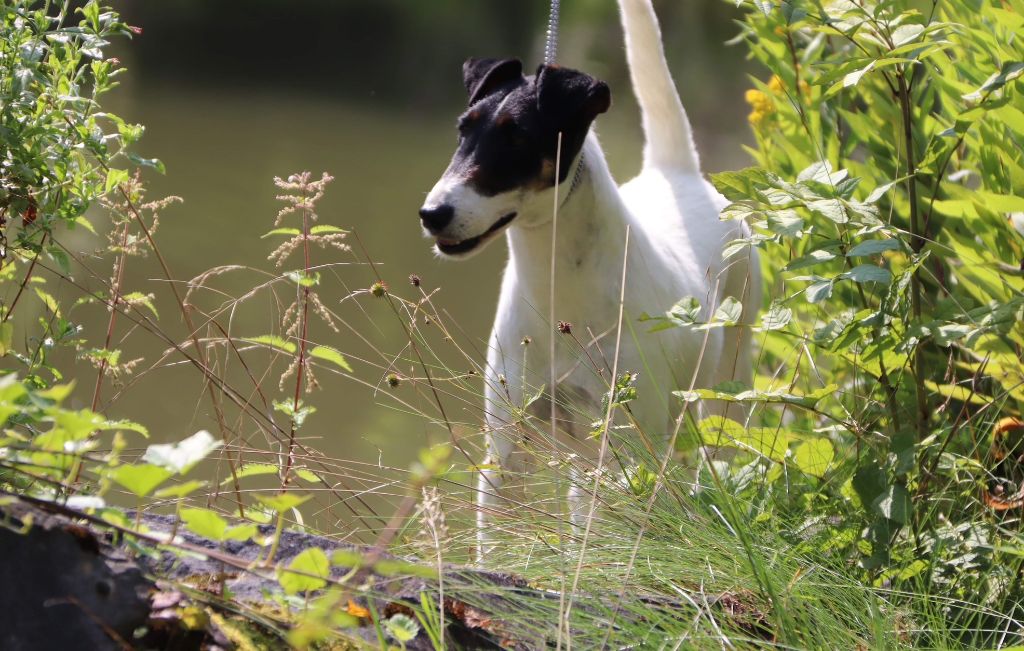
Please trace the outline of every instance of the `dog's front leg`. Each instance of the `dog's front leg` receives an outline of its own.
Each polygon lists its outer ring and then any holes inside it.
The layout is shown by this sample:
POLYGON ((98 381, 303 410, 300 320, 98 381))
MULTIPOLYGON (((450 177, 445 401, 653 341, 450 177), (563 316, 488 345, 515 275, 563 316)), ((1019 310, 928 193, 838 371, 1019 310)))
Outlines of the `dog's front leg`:
POLYGON ((570 483, 566 496, 569 510, 569 518, 574 530, 574 534, 582 536, 585 529, 587 519, 590 512, 592 493, 587 484, 587 475, 579 468, 574 465, 570 467, 569 475, 570 483))
POLYGON ((505 492, 505 475, 515 447, 514 443, 504 431, 502 425, 489 422, 489 430, 487 434, 487 454, 478 474, 477 483, 477 562, 483 564, 485 558, 494 548, 495 535, 492 518, 508 505, 502 504, 505 492))

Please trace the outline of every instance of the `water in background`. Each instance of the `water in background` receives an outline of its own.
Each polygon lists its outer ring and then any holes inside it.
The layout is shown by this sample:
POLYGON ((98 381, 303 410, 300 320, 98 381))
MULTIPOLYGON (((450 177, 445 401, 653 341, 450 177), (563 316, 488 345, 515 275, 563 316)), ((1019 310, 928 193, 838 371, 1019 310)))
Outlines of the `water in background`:
MULTIPOLYGON (((224 34, 204 12, 233 3, 160 2, 124 10, 145 32, 122 54, 131 72, 108 108, 147 127, 140 152, 164 160, 168 174, 148 176, 149 198, 179 194, 185 202, 163 213, 157 240, 176 278, 184 281, 220 264, 274 269, 266 257, 276 241, 259 237, 271 228, 279 206, 272 178, 298 171, 327 172, 336 177, 319 209, 322 222, 353 230, 351 255, 316 251, 317 261, 344 263, 325 272, 321 295, 348 325, 338 334, 317 326, 310 338, 341 350, 351 361, 356 379, 321 372, 321 389, 307 399, 319 409, 303 430, 306 442, 329 456, 404 468, 426 442, 448 439, 448 431, 411 411, 435 412, 430 391, 409 381, 392 390, 383 380, 389 372, 419 377, 423 372, 404 361, 389 369, 386 360, 410 357, 402 329, 386 302, 364 293, 339 302, 374 281, 363 250, 375 261, 377 271, 398 294, 414 296, 407 276, 416 273, 459 330, 459 344, 482 362, 505 254, 502 242, 473 259, 457 263, 435 259, 421 234, 416 210, 446 164, 455 142, 454 120, 463 97, 458 61, 485 48, 466 25, 446 20, 458 6, 478 3, 449 1, 429 4, 447 8, 429 28, 387 26, 379 44, 356 23, 347 30, 363 49, 313 37, 272 40, 273 29, 249 16, 250 29, 234 32, 235 46, 204 42, 224 34), (393 69, 410 89, 403 95, 400 83, 380 81, 393 69), (370 71, 352 59, 361 51, 376 61, 370 71), (446 44, 445 31, 452 24, 459 37, 446 44), (401 48, 388 46, 388 39, 403 38, 401 48), (275 53, 289 65, 270 65, 275 53), (302 42, 311 43, 310 53, 301 54, 302 42), (388 62, 394 50, 403 58, 388 62), (417 76, 418 65, 430 76, 417 76)), ((730 32, 727 2, 670 4, 665 31, 684 98, 697 131, 706 171, 728 169, 747 164, 740 143, 749 137, 741 95, 746 83, 739 51, 721 45, 730 32)), ((566 65, 597 71, 612 84, 615 107, 597 123, 614 174, 624 181, 639 168, 639 123, 626 78, 616 17, 604 3, 580 2, 593 12, 569 11, 561 54, 566 65)), ((215 431, 208 401, 196 370, 171 357, 152 368, 145 366, 123 391, 105 391, 106 408, 112 416, 135 418, 149 425, 155 440, 177 440, 201 427, 215 431)), ((155 292, 164 328, 180 337, 184 331, 171 296, 153 260, 129 262, 127 290, 155 292)), ((274 332, 281 307, 265 294, 220 317, 236 337, 274 332)), ((494 25, 487 11, 477 9, 484 34, 501 34, 501 46, 537 51, 543 11, 531 23, 494 25)), ((472 433, 481 421, 480 406, 454 394, 445 397, 447 415, 472 433)), ((143 332, 134 332, 125 350, 157 364, 166 346, 143 332)), ((264 279, 255 271, 219 277, 216 286, 236 297, 264 279)), ((470 366, 439 333, 431 333, 429 344, 454 368, 470 366)), ((239 421, 231 421, 254 448, 267 448, 263 435, 239 421)), ((288 3, 290 15, 310 5, 306 20, 312 26, 327 3, 288 3)), ((280 364, 262 382, 271 398, 282 399, 289 392, 276 390, 280 364)), ((284 4, 252 2, 264 23, 284 4)), ((423 11, 406 3, 386 2, 397 17, 407 9, 423 22, 423 11)), ((240 389, 250 390, 247 376, 237 366, 225 370, 240 389)), ((207 294, 197 299, 209 308, 226 298, 207 294)), ((337 6, 353 12, 372 3, 339 2, 337 6)), ((106 320, 97 312, 95 329, 106 320)), ((384 19, 373 13, 371 27, 384 19)))

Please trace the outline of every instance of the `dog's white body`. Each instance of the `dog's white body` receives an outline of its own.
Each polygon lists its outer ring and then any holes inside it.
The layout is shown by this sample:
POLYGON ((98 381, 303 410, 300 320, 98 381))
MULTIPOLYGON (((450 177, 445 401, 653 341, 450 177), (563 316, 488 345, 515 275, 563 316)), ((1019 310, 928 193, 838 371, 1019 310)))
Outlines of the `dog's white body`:
MULTIPOLYGON (((662 49, 659 26, 650 0, 620 0, 633 86, 639 100, 646 139, 643 168, 637 177, 619 188, 611 175, 596 137, 591 132, 582 150, 580 176, 571 191, 563 183, 557 219, 553 219, 554 189, 537 193, 525 205, 522 197, 475 198, 469 210, 460 205, 460 214, 497 215, 507 211, 502 201, 514 202, 521 214, 507 230, 509 254, 488 353, 486 400, 489 456, 479 476, 479 534, 482 554, 490 541, 490 516, 514 505, 503 501, 505 472, 518 472, 515 450, 522 444, 524 406, 553 376, 557 379, 557 395, 582 406, 586 419, 555 409, 560 441, 596 458, 597 442, 587 440, 589 419, 601 416, 601 399, 609 393, 610 369, 615 359, 620 290, 627 229, 629 237, 618 370, 638 373, 637 398, 629 408, 645 435, 653 440, 666 439, 682 404, 671 396, 672 390, 710 386, 733 378, 749 381, 752 371, 749 328, 674 328, 650 334, 650 323, 637 323, 640 314, 661 315, 684 296, 699 298, 706 320, 723 298, 730 295, 743 302, 743 322, 750 323, 760 304, 760 278, 755 255, 743 253, 722 261, 724 244, 750 235, 746 224, 718 219, 726 202, 702 176, 687 117, 677 94, 662 49), (554 320, 571 323, 573 337, 557 333, 549 318, 554 259, 554 320), (553 361, 549 350, 552 333, 557 339, 553 361)), ((579 524, 586 490, 575 481, 569 491, 571 518, 579 524)), ((527 412, 550 417, 549 397, 545 394, 527 412)), ((443 178, 431 195, 451 197, 452 189, 443 178)), ((485 227, 468 221, 462 227, 473 233, 485 227)))

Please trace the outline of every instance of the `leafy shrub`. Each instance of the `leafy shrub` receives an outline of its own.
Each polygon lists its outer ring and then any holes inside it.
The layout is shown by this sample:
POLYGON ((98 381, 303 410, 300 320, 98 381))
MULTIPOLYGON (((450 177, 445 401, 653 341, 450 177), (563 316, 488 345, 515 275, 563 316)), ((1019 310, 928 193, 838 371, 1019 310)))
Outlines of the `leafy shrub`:
MULTIPOLYGON (((756 635, 794 646, 944 644, 1002 644, 1019 637, 1021 541, 1024 350, 1024 117, 1017 78, 1024 73, 1024 1, 869 2, 749 1, 741 38, 769 73, 748 92, 757 167, 715 176, 714 183, 732 202, 723 217, 750 219, 756 234, 729 246, 728 254, 760 248, 771 301, 758 324, 740 324, 735 302, 724 302, 710 324, 695 324, 700 304, 684 299, 653 327, 754 327, 761 351, 755 387, 724 386, 677 394, 685 403, 709 398, 757 406, 750 423, 715 417, 691 424, 696 438, 740 449, 735 461, 710 463, 694 496, 691 475, 653 446, 622 458, 625 478, 606 476, 571 456, 545 458, 556 486, 571 464, 602 503, 601 526, 583 536, 566 610, 511 613, 544 636, 570 615, 577 584, 618 595, 614 611, 578 607, 571 621, 576 642, 695 633, 714 643, 756 635), (657 600, 627 604, 623 597, 633 590, 672 599, 698 594, 705 604, 648 628, 657 600), (732 614, 720 622, 706 612, 709 599, 732 614)), ((379 492, 386 467, 373 466, 362 491, 345 486, 350 469, 307 448, 299 434, 316 407, 306 403, 319 371, 390 389, 410 384, 432 400, 420 413, 453 441, 425 452, 402 481, 406 490, 376 534, 377 547, 414 547, 414 520, 421 520, 433 569, 404 564, 377 573, 431 577, 471 545, 472 525, 447 520, 441 501, 471 499, 447 458, 455 449, 472 464, 441 399, 481 406, 477 358, 453 341, 455 327, 414 275, 412 300, 402 299, 377 276, 362 294, 402 325, 402 352, 373 367, 383 378, 361 379, 338 348, 314 343, 308 329, 350 327, 331 310, 310 245, 347 252, 342 229, 316 222, 315 205, 330 178, 299 175, 278 182, 290 221, 265 235, 282 241, 271 255, 276 271, 219 266, 193 280, 184 296, 159 258, 188 334, 178 338, 161 331, 152 297, 121 286, 127 259, 155 249, 156 214, 174 199, 146 202, 142 181, 118 166, 161 166, 129 152, 143 130, 99 109, 98 99, 116 84, 117 63, 103 54, 109 38, 133 31, 95 1, 84 4, 77 17, 31 0, 15 0, 2 6, 0 208, 5 258, 0 277, 14 298, 0 307, 0 357, 18 362, 20 373, 0 376, 0 492, 91 507, 121 532, 144 531, 102 501, 113 496, 173 508, 182 526, 219 544, 250 539, 265 547, 260 566, 276 564, 282 605, 304 609, 290 640, 300 647, 373 622, 380 640, 406 644, 421 631, 439 645, 446 615, 444 593, 423 592, 413 614, 380 619, 371 595, 332 579, 332 569, 373 564, 380 559, 311 548, 283 564, 276 558, 282 530, 317 493, 354 511, 361 494, 379 492), (174 445, 151 445, 136 459, 126 442, 148 435, 143 426, 100 416, 103 379, 123 380, 136 364, 113 345, 117 317, 167 343, 204 381, 220 437, 202 431, 174 445), (113 215, 107 248, 115 270, 101 292, 75 284, 76 261, 60 240, 61 229, 83 226, 90 204, 113 215), (97 368, 90 410, 65 407, 71 388, 46 352, 65 343, 97 368), (236 336, 220 318, 258 295, 281 309, 274 331, 236 336), (105 342, 89 344, 71 317, 88 302, 109 309, 105 342), (11 319, 21 296, 35 294, 47 311, 17 347, 11 319), (217 451, 231 474, 208 483, 187 475, 198 462, 217 451), (83 294, 69 307, 43 290, 43 268, 83 294), (252 274, 260 282, 236 297, 216 285, 228 273, 252 274), (458 350, 471 372, 451 370, 433 337, 458 350), (253 448, 241 430, 265 434, 266 449, 253 448), (259 378, 280 377, 277 401, 259 378), (241 366, 239 387, 221 370, 241 366), (186 503, 209 487, 207 506, 186 503), (275 485, 250 490, 251 479, 271 479, 275 485), (247 523, 228 521, 224 503, 247 523), (432 484, 455 487, 443 497, 432 484)), ((570 572, 569 527, 523 507, 509 515, 512 540, 497 563, 564 591, 570 572)), ((615 379, 599 417, 628 414, 637 376, 628 372, 615 379)), ((537 426, 523 407, 523 426, 537 426)))
MULTIPOLYGON (((121 69, 117 60, 104 55, 112 37, 130 35, 132 29, 96 2, 89 2, 77 10, 82 20, 72 25, 67 14, 33 6, 40 3, 19 1, 0 6, 0 29, 3 35, 0 52, 6 70, 0 81, 2 128, 0 132, 0 149, 5 153, 0 167, 0 214, 7 220, 20 216, 25 226, 18 240, 7 244, 13 248, 38 249, 46 239, 42 236, 60 224, 72 226, 80 221, 90 204, 110 191, 129 178, 127 171, 115 168, 118 162, 160 167, 157 161, 142 159, 126 150, 140 138, 144 129, 99 108, 99 100, 116 85, 121 69)), ((49 255, 62 255, 51 250, 49 255)))
POLYGON ((783 0, 748 2, 741 38, 770 75, 747 93, 757 145, 751 152, 758 167, 715 175, 714 185, 732 201, 723 218, 752 220, 757 234, 729 246, 729 254, 753 245, 761 249, 771 300, 758 328, 763 349, 756 391, 719 397, 783 406, 758 411, 767 427, 759 437, 802 442, 779 459, 767 447, 750 444, 750 430, 731 424, 733 445, 758 453, 750 466, 734 473, 731 488, 749 493, 758 512, 791 519, 793 541, 855 561, 869 583, 942 595, 935 612, 952 618, 956 599, 967 598, 1008 616, 1020 607, 1020 536, 1003 522, 1021 496, 1003 454, 989 455, 993 427, 1004 417, 1019 417, 1024 403, 1024 159, 1024 105, 1018 78, 1024 71, 1024 1, 952 0, 940 3, 783 0), (816 396, 801 405, 793 394, 816 396))

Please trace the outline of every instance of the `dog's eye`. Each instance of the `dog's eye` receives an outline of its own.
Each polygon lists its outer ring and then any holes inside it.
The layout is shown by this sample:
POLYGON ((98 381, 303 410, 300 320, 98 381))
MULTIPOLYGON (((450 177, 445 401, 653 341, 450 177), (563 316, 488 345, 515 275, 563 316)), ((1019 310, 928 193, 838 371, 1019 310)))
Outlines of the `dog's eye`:
POLYGON ((527 143, 526 135, 518 126, 512 123, 501 126, 499 131, 501 139, 506 146, 516 149, 525 147, 527 143))
POLYGON ((460 144, 469 134, 475 122, 474 120, 465 118, 463 118, 458 121, 457 128, 458 134, 457 139, 460 144))

